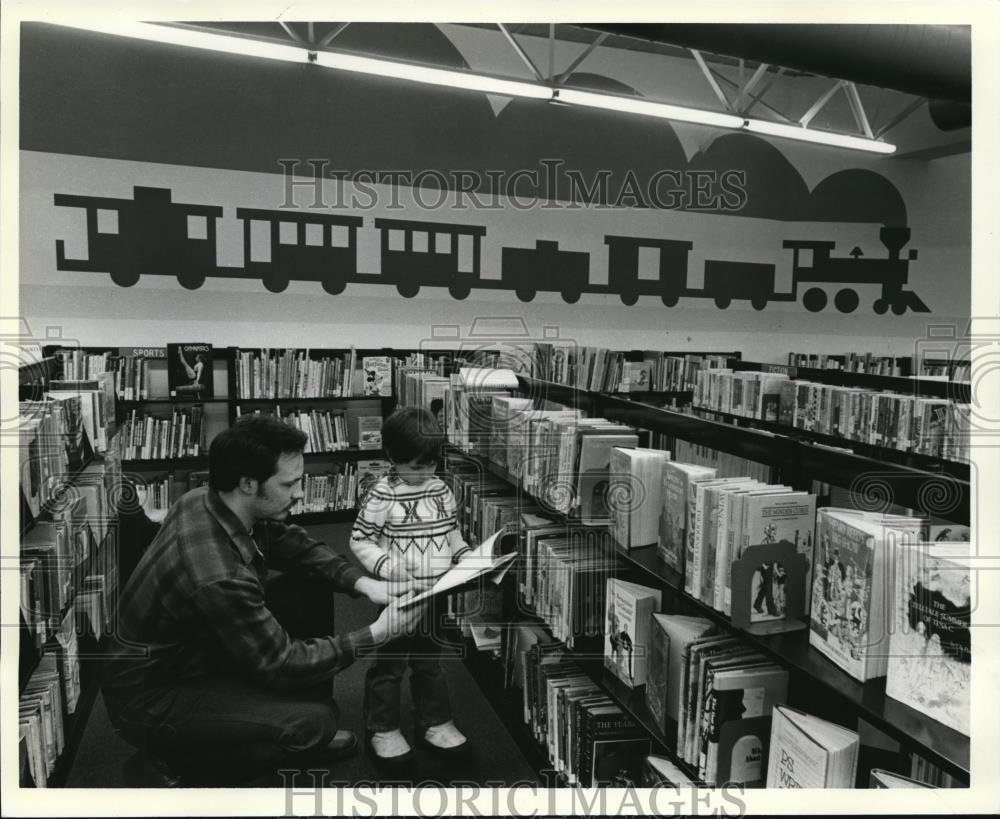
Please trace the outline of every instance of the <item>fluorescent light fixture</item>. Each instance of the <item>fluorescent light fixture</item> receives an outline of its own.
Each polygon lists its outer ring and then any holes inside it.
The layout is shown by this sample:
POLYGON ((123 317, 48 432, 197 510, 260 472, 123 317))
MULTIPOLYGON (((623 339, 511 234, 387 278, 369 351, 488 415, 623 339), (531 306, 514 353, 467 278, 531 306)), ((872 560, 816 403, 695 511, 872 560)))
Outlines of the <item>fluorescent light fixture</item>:
POLYGON ((491 94, 549 100, 553 97, 552 88, 533 83, 502 79, 480 74, 454 70, 443 69, 332 52, 319 51, 315 55, 315 63, 324 67, 435 85, 473 90, 491 94))
POLYGON ((648 101, 634 98, 560 88, 555 91, 554 100, 571 105, 578 105, 609 110, 732 129, 739 129, 743 127, 744 119, 732 114, 708 111, 648 101))
POLYGON ((856 150, 885 154, 893 154, 897 146, 882 141, 806 128, 799 126, 750 119, 745 122, 745 130, 758 134, 856 150))
POLYGON ((308 62, 309 51, 302 47, 236 37, 198 30, 139 22, 99 23, 82 20, 78 23, 60 20, 58 24, 95 32, 163 43, 199 48, 213 51, 301 63, 308 62))
POLYGON ((895 145, 881 141, 779 123, 748 119, 735 115, 649 101, 635 98, 563 88, 551 88, 543 84, 505 79, 469 72, 437 68, 326 51, 312 52, 306 46, 288 45, 189 28, 130 21, 101 23, 81 19, 80 23, 60 19, 59 25, 136 39, 205 49, 219 52, 301 63, 313 63, 328 68, 505 96, 530 98, 736 130, 744 130, 756 134, 882 154, 895 153, 895 145))

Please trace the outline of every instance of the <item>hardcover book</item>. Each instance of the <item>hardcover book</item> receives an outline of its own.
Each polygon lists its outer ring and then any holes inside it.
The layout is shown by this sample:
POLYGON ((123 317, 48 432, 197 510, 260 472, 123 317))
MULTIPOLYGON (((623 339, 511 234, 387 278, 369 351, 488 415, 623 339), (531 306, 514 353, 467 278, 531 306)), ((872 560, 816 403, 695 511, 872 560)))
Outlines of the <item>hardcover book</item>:
POLYGON ((859 748, 859 737, 857 733, 836 724, 782 705, 774 707, 768 762, 766 788, 853 788, 855 781, 859 748))
POLYGON ((392 369, 390 356, 364 356, 362 360, 362 368, 364 376, 363 385, 363 394, 373 396, 389 396, 393 395, 392 384, 392 369))
POLYGON ((362 450, 381 450, 382 446, 382 437, 381 430, 383 421, 382 416, 358 416, 358 448, 362 450))
POLYGON ((666 734, 669 721, 679 722, 684 658, 692 642, 711 633, 715 626, 707 619, 676 614, 653 613, 651 622, 650 657, 647 671, 646 704, 661 730, 666 734))
POLYGON ((968 736, 970 732, 971 643, 971 572, 967 558, 969 545, 950 542, 898 546, 896 563, 896 579, 893 610, 893 628, 890 635, 886 690, 887 695, 968 736))
POLYGON ((212 345, 203 343, 172 343, 167 345, 168 377, 169 396, 173 398, 192 399, 214 398, 214 383, 212 359, 212 345))
POLYGON ((659 608, 661 600, 661 590, 643 586, 616 578, 608 578, 606 588, 607 617, 605 631, 605 665, 629 687, 645 684, 648 660, 651 613, 659 608))
POLYGON ((668 460, 663 462, 661 474, 661 495, 662 503, 659 525, 658 554, 666 564, 679 573, 684 574, 685 551, 690 523, 689 514, 689 483, 714 479, 717 475, 717 470, 711 467, 682 463, 668 460))
POLYGON ((608 503, 612 521, 612 531, 616 541, 626 549, 655 544, 657 540, 661 507, 662 464, 669 459, 670 452, 655 449, 614 447, 611 451, 608 503))
POLYGON ((704 694, 704 729, 699 771, 705 784, 736 783, 750 786, 764 784, 764 761, 767 755, 772 710, 775 705, 786 702, 789 672, 774 665, 719 670, 711 679, 710 687, 704 694))
POLYGON ((926 521, 920 518, 890 517, 832 508, 822 508, 817 513, 815 569, 808 639, 811 645, 860 682, 886 674, 889 645, 886 611, 891 585, 892 570, 890 558, 896 544, 907 538, 911 542, 926 530, 926 521))

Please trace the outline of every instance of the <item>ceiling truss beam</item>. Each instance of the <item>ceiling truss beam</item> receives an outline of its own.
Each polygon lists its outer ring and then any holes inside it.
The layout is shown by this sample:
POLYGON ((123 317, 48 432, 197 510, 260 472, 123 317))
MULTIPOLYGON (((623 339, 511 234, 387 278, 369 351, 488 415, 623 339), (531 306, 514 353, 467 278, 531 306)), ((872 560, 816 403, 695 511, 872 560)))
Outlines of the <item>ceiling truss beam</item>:
POLYGON ((503 23, 496 23, 499 29, 517 54, 534 76, 537 81, 544 82, 544 77, 524 50, 516 41, 503 23))
POLYGON ((321 39, 316 45, 319 47, 324 47, 328 45, 345 30, 350 24, 350 22, 343 22, 338 24, 335 28, 321 39))
POLYGON ((610 35, 606 32, 600 34, 570 65, 567 69, 565 69, 555 81, 557 85, 563 84, 589 55, 605 41, 610 35))
POLYGON ((859 129, 867 138, 872 139, 873 135, 872 129, 856 86, 854 82, 847 82, 844 87, 847 98, 857 125, 859 129))
POLYGON ((733 107, 726 96, 718 82, 714 73, 708 66, 701 54, 697 49, 690 49, 690 51, 703 73, 710 86, 722 104, 725 110, 730 112, 734 111, 733 107))
POLYGON ((843 81, 837 80, 826 92, 825 91, 799 120, 800 125, 807 128, 811 121, 820 111, 840 88, 844 85, 843 81))

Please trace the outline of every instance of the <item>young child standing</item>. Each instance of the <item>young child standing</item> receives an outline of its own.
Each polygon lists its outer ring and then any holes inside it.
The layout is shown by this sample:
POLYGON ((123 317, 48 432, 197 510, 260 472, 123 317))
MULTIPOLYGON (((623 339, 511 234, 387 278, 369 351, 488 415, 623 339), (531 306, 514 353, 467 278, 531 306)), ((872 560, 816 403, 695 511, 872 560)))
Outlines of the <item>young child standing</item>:
MULTIPOLYGON (((470 550, 457 528, 455 500, 450 488, 435 475, 443 436, 434 416, 424 408, 410 407, 397 410, 382 425, 382 443, 393 469, 372 486, 363 501, 352 532, 351 547, 368 572, 387 580, 426 588, 470 550)), ((409 664, 415 713, 415 735, 418 745, 445 752, 463 752, 468 741, 453 723, 446 681, 440 663, 441 643, 435 639, 432 621, 415 633, 387 643, 375 651, 373 665, 366 674, 365 716, 370 752, 385 762, 402 762, 410 757, 412 749, 400 730, 400 693, 402 676, 409 664)))

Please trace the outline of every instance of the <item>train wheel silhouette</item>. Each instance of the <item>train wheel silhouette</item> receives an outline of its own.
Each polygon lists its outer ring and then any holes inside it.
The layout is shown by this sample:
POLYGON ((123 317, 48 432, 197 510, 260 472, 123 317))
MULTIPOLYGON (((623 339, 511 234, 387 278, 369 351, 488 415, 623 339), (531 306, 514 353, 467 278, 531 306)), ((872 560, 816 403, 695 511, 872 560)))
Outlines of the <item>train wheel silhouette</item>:
POLYGON ((283 292, 289 286, 289 279, 287 275, 274 273, 270 273, 262 275, 262 280, 265 287, 268 291, 275 293, 283 292))
POLYGON ((835 305, 838 310, 843 313, 850 313, 857 309, 859 302, 859 297, 856 291, 849 289, 842 289, 836 294, 834 300, 835 305))
POLYGON ((572 304, 577 302, 581 295, 580 291, 573 289, 566 289, 561 292, 562 297, 566 303, 572 304))
POLYGON ((668 307, 672 307, 677 305, 679 301, 679 294, 670 292, 661 294, 661 299, 664 305, 668 307))
POLYGON ((891 309, 894 315, 902 315, 906 312, 907 306, 906 302, 902 299, 899 299, 891 303, 891 309))
POLYGON ((620 297, 623 304, 627 306, 631 306, 636 304, 638 300, 638 295, 635 291, 629 290, 620 293, 620 297))
POLYGON ((875 313, 880 315, 885 314, 889 307, 889 303, 885 298, 880 298, 875 301, 873 305, 873 309, 875 313))
POLYGON ((804 293, 803 304, 809 312, 818 312, 824 309, 827 305, 828 297, 826 293, 821 289, 817 288, 811 288, 804 293))
POLYGON ((140 272, 130 269, 117 269, 110 272, 111 279, 116 284, 122 287, 129 287, 135 285, 139 280, 140 276, 140 272))
POLYGON ((726 295, 716 295, 714 298, 714 302, 719 309, 725 309, 729 307, 731 303, 731 298, 726 295))
POLYGON ((766 296, 755 296, 751 298, 751 304, 755 310, 760 311, 764 310, 766 308, 768 301, 766 296))
POLYGON ((420 284, 413 282, 405 282, 397 284, 397 290, 399 294, 407 298, 411 298, 416 296, 420 289, 420 284))
POLYGON ((337 295, 343 292, 346 287, 346 283, 343 279, 332 277, 327 277, 322 280, 322 286, 325 292, 332 295, 337 295))
POLYGON ((467 282, 456 282, 448 286, 449 292, 452 297, 459 300, 467 298, 471 292, 471 285, 467 282))
POLYGON ((184 272, 177 275, 177 279, 181 286, 187 289, 192 290, 200 288, 206 282, 206 275, 200 273, 184 272))
POLYGON ((536 289, 526 286, 519 286, 514 290, 518 299, 524 302, 529 302, 533 300, 536 294, 536 289))

